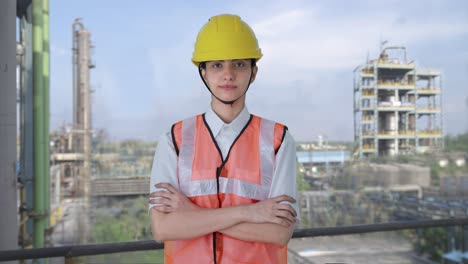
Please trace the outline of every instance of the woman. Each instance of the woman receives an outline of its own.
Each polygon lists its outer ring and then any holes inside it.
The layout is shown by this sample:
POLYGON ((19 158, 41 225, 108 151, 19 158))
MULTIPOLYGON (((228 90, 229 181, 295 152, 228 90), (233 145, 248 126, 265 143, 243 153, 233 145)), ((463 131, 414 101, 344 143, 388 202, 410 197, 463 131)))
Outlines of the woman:
POLYGON ((292 235, 298 212, 297 202, 295 142, 285 126, 250 114, 245 106, 246 92, 255 79, 258 71, 257 62, 262 56, 255 34, 249 26, 236 15, 219 15, 211 18, 199 32, 195 45, 192 61, 197 67, 202 80, 211 94, 211 107, 206 113, 188 118, 173 125, 170 131, 162 135, 159 141, 152 168, 150 203, 151 225, 154 238, 165 242, 165 263, 287 263, 287 244, 292 235))

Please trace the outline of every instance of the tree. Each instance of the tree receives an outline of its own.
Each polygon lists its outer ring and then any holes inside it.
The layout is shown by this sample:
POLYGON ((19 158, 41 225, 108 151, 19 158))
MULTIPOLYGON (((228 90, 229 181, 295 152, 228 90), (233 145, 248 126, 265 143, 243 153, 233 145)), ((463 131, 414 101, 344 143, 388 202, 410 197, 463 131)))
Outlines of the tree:
MULTIPOLYGON (((93 237, 96 243, 111 243, 135 241, 148 240, 152 240, 152 237, 147 202, 146 198, 142 196, 138 198, 119 202, 119 206, 114 207, 107 209, 99 208, 96 217, 96 222, 93 229, 93 237)), ((102 255, 93 257, 91 262, 98 263, 163 263, 163 250, 146 251, 114 254, 102 255)))
POLYGON ((302 168, 301 170, 302 166, 299 162, 296 166, 297 170, 297 184, 298 192, 302 192, 305 191, 310 190, 310 186, 304 178, 305 176, 304 170, 302 168))
POLYGON ((454 136, 448 135, 445 138, 445 151, 450 152, 464 152, 468 154, 468 132, 454 136))

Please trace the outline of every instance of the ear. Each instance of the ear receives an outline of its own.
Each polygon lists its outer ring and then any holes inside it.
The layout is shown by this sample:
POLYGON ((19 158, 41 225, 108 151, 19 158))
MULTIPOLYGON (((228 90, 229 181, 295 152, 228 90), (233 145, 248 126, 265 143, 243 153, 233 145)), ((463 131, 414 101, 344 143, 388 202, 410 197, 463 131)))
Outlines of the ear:
POLYGON ((202 68, 200 69, 201 73, 201 74, 204 80, 207 81, 206 76, 206 70, 202 68))
POLYGON ((252 70, 252 74, 250 83, 253 83, 256 78, 257 72, 258 72, 258 68, 257 65, 255 65, 252 70))

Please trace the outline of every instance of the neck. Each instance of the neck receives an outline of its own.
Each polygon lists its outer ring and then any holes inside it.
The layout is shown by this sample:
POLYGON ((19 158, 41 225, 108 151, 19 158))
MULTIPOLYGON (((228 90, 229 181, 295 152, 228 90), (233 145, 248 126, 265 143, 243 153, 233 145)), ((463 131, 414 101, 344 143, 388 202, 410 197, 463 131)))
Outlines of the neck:
POLYGON ((218 115, 221 120, 227 124, 231 123, 240 113, 243 109, 245 105, 245 95, 244 98, 242 98, 233 103, 232 105, 228 104, 224 104, 217 100, 216 98, 212 97, 211 106, 214 112, 218 115))

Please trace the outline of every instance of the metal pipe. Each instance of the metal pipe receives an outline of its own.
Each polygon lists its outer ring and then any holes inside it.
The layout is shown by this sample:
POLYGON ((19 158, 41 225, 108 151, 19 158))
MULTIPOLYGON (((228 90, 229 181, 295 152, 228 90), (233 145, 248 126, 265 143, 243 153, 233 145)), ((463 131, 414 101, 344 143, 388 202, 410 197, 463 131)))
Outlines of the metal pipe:
POLYGON ((407 63, 407 56, 406 47, 402 46, 392 46, 390 47, 386 47, 382 50, 381 54, 385 52, 386 50, 393 49, 399 49, 403 50, 404 54, 404 62, 407 63))
MULTIPOLYGON (((25 76, 25 87, 24 85, 25 92, 24 127, 23 129, 25 137, 24 154, 24 164, 25 182, 24 180, 26 195, 26 205, 28 212, 33 211, 34 191, 34 186, 33 182, 34 174, 34 137, 33 120, 34 116, 33 111, 34 90, 33 85, 33 37, 32 14, 32 5, 31 3, 27 9, 25 28, 26 28, 26 37, 25 76)), ((26 231, 29 237, 28 238, 32 238, 34 222, 31 218, 26 224, 26 231)))
POLYGON ((44 208, 47 213, 47 217, 45 223, 47 227, 49 225, 50 207, 50 147, 49 128, 50 98, 49 94, 50 88, 50 56, 49 33, 49 0, 42 0, 42 9, 43 18, 42 22, 43 26, 43 66, 42 70, 43 76, 43 86, 44 92, 43 96, 44 108, 44 143, 45 143, 43 151, 44 151, 44 173, 43 171, 44 179, 44 208))
MULTIPOLYGON (((79 129, 74 125, 81 122, 79 118, 80 99, 79 84, 80 80, 79 79, 79 57, 78 59, 79 53, 79 32, 85 28, 78 17, 74 22, 72 26, 72 73, 73 103, 73 116, 72 120, 73 124, 73 129, 79 129)), ((73 144, 73 149, 75 149, 75 144, 73 144)))
POLYGON ((20 99, 19 104, 19 127, 20 125, 19 136, 20 140, 19 147, 20 154, 19 155, 19 170, 18 177, 21 184, 19 192, 20 202, 20 214, 19 237, 20 243, 23 248, 25 244, 26 230, 26 225, 28 217, 25 209, 27 208, 26 203, 27 203, 26 198, 27 193, 26 188, 27 183, 25 172, 25 135, 24 131, 25 123, 25 97, 26 86, 25 88, 26 80, 26 41, 27 23, 23 14, 20 19, 20 29, 19 33, 20 42, 23 47, 23 54, 19 62, 19 74, 18 78, 19 82, 19 95, 20 99))
MULTIPOLYGON (((89 69, 90 67, 90 32, 84 30, 80 32, 82 36, 82 47, 83 57, 79 59, 82 64, 80 64, 80 78, 83 78, 82 82, 83 84, 83 103, 84 107, 83 120, 83 127, 85 131, 83 139, 84 165, 83 163, 84 192, 85 214, 87 217, 89 214, 90 200, 89 202, 90 192, 91 161, 91 122, 90 81, 89 69)), ((84 230, 84 242, 87 242, 89 235, 89 221, 85 221, 84 230)))
POLYGON ((7 0, 5 1, 0 1, 0 92, 0 135, 0 173, 0 207, 2 211, 2 215, 0 218, 0 249, 17 249, 17 196, 16 192, 17 188, 16 167, 16 144, 17 140, 16 131, 16 105, 17 101, 16 90, 16 69, 17 65, 16 56, 16 0, 7 0))
POLYGON ((78 52, 77 45, 76 32, 75 27, 75 23, 78 23, 76 19, 75 22, 72 26, 72 79, 73 103, 72 121, 75 125, 77 122, 76 112, 77 106, 76 100, 77 96, 77 52, 78 52))
POLYGON ((55 179, 54 199, 55 208, 56 207, 58 207, 60 203, 61 189, 61 165, 53 165, 56 166, 55 169, 54 173, 55 179))
POLYGON ((44 167, 45 163, 44 150, 46 142, 44 142, 44 117, 45 113, 44 104, 44 88, 43 73, 42 69, 43 65, 43 19, 42 14, 43 8, 41 0, 33 0, 33 95, 33 111, 34 115, 33 119, 34 141, 34 192, 33 211, 34 225, 33 246, 36 248, 44 247, 44 233, 46 225, 45 217, 46 211, 44 198, 45 182, 44 167))
POLYGON ((21 244, 23 247, 29 245, 33 232, 33 220, 26 216, 33 210, 33 162, 33 99, 33 73, 32 28, 32 2, 26 7, 24 7, 24 12, 22 13, 20 26, 21 30, 20 40, 24 48, 24 53, 21 67, 20 92, 21 99, 20 110, 20 133, 21 137, 20 150, 20 172, 19 176, 22 183, 22 198, 21 205, 23 210, 20 217, 27 220, 24 226, 21 226, 21 244))

